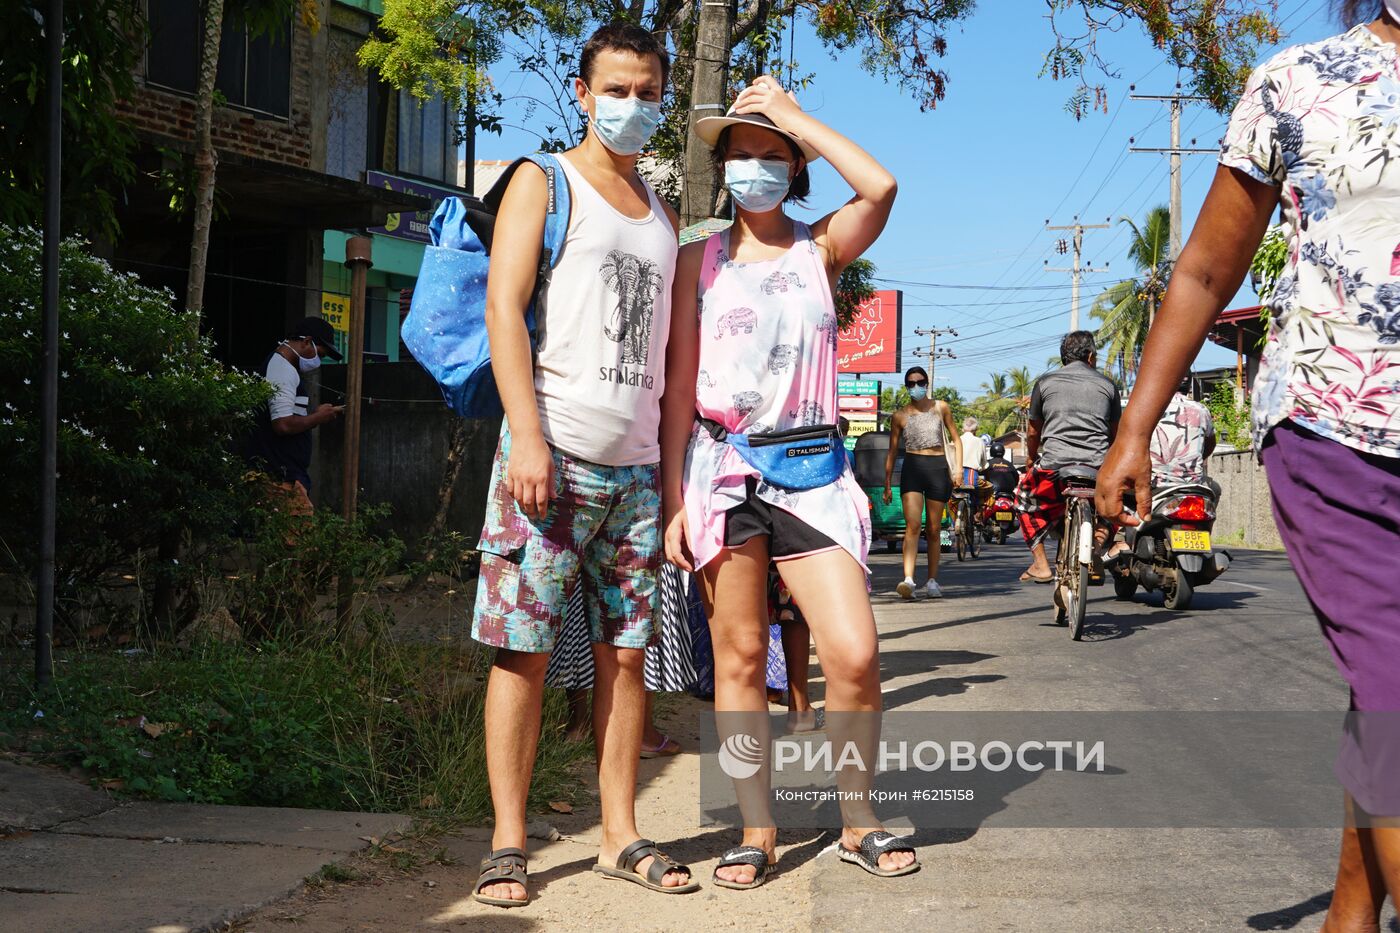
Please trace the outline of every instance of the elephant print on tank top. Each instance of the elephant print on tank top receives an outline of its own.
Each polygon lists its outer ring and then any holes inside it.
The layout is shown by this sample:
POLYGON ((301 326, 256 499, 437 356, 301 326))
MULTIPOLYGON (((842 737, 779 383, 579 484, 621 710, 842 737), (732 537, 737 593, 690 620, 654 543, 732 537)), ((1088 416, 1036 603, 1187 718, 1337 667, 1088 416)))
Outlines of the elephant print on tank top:
POLYGON ((620 344, 620 363, 647 367, 652 333, 652 321, 656 300, 665 284, 663 274, 655 262, 620 250, 612 250, 607 255, 600 269, 600 277, 607 287, 618 294, 617 304, 603 330, 607 338, 620 344))
POLYGON ((752 334, 757 324, 757 314, 752 308, 740 307, 732 310, 720 316, 717 323, 717 338, 723 338, 727 332, 729 336, 737 336, 742 329, 745 334, 752 334))
POLYGON ((799 350, 797 346, 789 344, 779 344, 771 349, 768 355, 768 368, 771 374, 776 375, 790 368, 798 358, 799 350))

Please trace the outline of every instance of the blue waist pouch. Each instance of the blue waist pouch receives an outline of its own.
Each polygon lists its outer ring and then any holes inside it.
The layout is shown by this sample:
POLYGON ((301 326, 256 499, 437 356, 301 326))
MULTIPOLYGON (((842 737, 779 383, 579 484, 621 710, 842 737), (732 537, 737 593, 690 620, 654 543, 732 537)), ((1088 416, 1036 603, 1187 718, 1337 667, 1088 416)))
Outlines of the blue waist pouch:
POLYGON ((707 418, 700 418, 699 422, 716 441, 728 443, 748 465, 756 469, 764 480, 771 485, 785 489, 799 491, 817 488, 836 482, 845 470, 847 463, 847 454, 836 425, 813 425, 766 433, 750 434, 729 433, 722 425, 707 418))

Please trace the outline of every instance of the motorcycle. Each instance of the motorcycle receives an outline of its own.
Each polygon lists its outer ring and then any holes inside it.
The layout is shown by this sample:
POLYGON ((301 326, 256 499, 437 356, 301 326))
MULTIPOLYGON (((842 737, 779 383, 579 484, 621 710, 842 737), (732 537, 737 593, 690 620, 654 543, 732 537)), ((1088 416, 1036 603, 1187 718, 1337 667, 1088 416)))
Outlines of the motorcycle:
POLYGON ((1014 494, 1006 492, 996 492, 986 503, 982 517, 982 533, 985 542, 990 543, 995 539, 997 544, 1005 544, 1008 537, 1018 527, 1015 510, 1016 506, 1014 494))
POLYGON ((1141 525, 1124 529, 1124 540, 1128 547, 1110 565, 1117 597, 1122 600, 1131 599, 1140 585, 1148 591, 1163 590, 1165 608, 1184 611, 1190 606, 1196 589, 1213 581, 1228 569, 1232 559, 1228 551, 1213 548, 1211 537, 1220 494, 1213 486, 1199 483, 1177 483, 1154 490, 1152 514, 1141 525))

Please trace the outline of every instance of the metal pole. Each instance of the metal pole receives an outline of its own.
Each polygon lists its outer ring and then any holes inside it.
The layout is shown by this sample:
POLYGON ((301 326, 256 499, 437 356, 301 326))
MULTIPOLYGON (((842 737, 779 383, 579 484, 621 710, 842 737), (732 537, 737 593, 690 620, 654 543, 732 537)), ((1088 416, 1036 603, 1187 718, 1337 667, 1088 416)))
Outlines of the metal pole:
POLYGON ((1081 258, 1083 238, 1083 227, 1076 225, 1074 233, 1074 252, 1072 278, 1072 298, 1070 322, 1070 332, 1079 331, 1080 286, 1081 282, 1081 258))
MULTIPOLYGON (((368 236, 355 236, 347 239, 345 264, 351 267, 351 294, 346 326, 349 334, 346 379, 344 444, 342 454, 342 514, 347 523, 354 520, 357 508, 361 420, 366 288, 367 272, 371 265, 372 241, 368 236)), ((338 616, 341 626, 348 623, 353 602, 353 581, 351 573, 340 573, 338 616)))
POLYGON ((1182 230, 1182 188, 1181 121, 1183 102, 1179 96, 1170 101, 1171 121, 1170 188, 1170 261, 1174 264, 1180 255, 1182 230))
POLYGON ((55 596, 56 503, 57 491, 57 415, 59 358, 59 251, 60 247, 63 0, 48 0, 44 23, 46 52, 47 116, 47 159, 45 179, 42 286, 43 361, 41 378, 40 445, 40 530, 35 637, 35 673, 38 686, 47 686, 53 678, 52 643, 55 596))

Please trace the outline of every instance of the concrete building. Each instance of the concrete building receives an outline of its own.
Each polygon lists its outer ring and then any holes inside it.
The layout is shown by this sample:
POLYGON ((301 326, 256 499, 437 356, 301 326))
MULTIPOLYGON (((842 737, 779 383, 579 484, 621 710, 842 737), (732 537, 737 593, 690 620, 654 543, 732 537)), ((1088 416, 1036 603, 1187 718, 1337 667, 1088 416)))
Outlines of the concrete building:
MULTIPOLYGON (((216 207, 209 249, 204 331, 214 339, 220 357, 238 366, 256 367, 291 320, 322 311, 325 230, 373 227, 395 211, 421 207, 425 202, 413 195, 368 184, 365 180, 327 172, 331 28, 313 31, 293 16, 279 33, 255 36, 234 16, 224 23, 217 83, 220 100, 213 115, 213 137, 218 157, 216 207)), ((134 157, 138 178, 120 200, 121 239, 107 248, 116 267, 137 273, 146 281, 171 288, 179 301, 185 295, 192 221, 189 213, 172 211, 172 196, 193 182, 194 95, 199 64, 200 5, 182 0, 145 0, 149 28, 132 98, 119 104, 119 113, 136 131, 139 147, 134 157)), ((329 20, 330 0, 322 0, 322 22, 329 20)))

